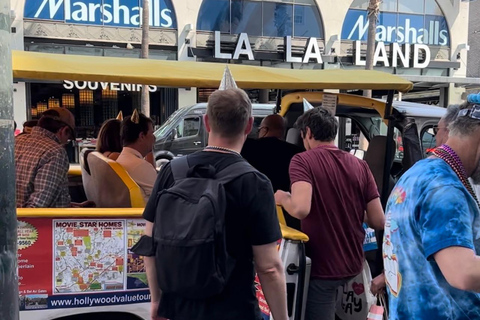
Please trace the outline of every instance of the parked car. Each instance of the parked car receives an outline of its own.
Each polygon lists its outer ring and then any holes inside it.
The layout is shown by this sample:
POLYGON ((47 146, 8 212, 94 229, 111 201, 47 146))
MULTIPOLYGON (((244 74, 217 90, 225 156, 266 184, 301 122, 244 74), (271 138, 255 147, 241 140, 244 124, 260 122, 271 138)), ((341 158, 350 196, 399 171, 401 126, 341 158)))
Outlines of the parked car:
MULTIPOLYGON (((164 163, 169 161, 176 157, 189 154, 203 149, 207 144, 208 136, 204 123, 203 116, 206 112, 207 103, 201 103, 185 108, 181 108, 174 112, 161 127, 154 132, 156 139, 154 149, 154 153, 158 168, 164 163)), ((271 114, 275 113, 275 104, 253 104, 254 127, 250 136, 255 137, 258 132, 258 128, 263 118, 271 114)))

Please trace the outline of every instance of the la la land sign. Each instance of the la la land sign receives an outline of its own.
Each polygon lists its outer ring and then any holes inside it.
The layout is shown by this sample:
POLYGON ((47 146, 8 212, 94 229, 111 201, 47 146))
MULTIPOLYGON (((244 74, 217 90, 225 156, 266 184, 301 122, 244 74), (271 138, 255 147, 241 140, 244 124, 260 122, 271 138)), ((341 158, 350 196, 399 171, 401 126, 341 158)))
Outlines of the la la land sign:
MULTIPOLYGON (((377 42, 374 57, 374 65, 381 63, 384 67, 426 68, 430 62, 431 58, 430 48, 426 45, 417 43, 413 44, 404 44, 394 43, 390 44, 390 54, 387 53, 387 48, 385 42, 377 42)), ((306 43, 303 56, 294 56, 292 52, 292 37, 287 35, 284 39, 284 46, 285 50, 284 61, 291 63, 308 63, 313 61, 314 63, 323 64, 322 54, 318 44, 318 39, 314 37, 309 38, 306 43)), ((250 43, 248 35, 242 32, 238 37, 235 48, 233 53, 221 52, 221 35, 219 31, 215 31, 215 36, 214 57, 218 59, 235 60, 244 57, 251 61, 255 61, 254 52, 250 43)), ((353 64, 361 66, 366 64, 365 60, 362 60, 361 51, 361 41, 354 41, 354 57, 353 64)))

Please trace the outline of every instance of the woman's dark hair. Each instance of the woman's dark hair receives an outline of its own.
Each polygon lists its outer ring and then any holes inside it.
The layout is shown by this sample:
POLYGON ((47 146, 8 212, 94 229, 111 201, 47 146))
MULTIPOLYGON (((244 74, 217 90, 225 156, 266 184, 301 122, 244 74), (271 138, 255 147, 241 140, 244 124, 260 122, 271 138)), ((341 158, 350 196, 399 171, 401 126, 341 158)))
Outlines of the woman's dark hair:
POLYGON ((134 143, 138 140, 140 133, 146 134, 149 129, 149 124, 153 125, 153 121, 141 113, 137 113, 136 110, 132 116, 128 116, 123 120, 122 125, 121 134, 123 146, 126 146, 134 143))
POLYGON ((304 136, 306 135, 307 131, 307 127, 310 129, 315 140, 325 142, 334 141, 337 134, 338 128, 338 122, 336 118, 332 115, 325 108, 321 107, 316 107, 308 111, 302 115, 298 118, 295 124, 295 128, 301 131, 304 136))
POLYGON ((110 119, 105 121, 100 129, 97 140, 96 149, 99 153, 112 152, 116 152, 120 153, 122 150, 122 142, 120 137, 121 129, 121 121, 116 119, 110 119))

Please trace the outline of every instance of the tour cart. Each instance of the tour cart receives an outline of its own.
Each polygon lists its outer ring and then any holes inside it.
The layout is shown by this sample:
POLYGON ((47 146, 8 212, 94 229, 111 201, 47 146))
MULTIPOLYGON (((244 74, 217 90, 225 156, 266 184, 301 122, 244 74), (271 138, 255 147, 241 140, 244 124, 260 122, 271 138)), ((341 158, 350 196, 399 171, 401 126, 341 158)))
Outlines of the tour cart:
MULTIPOLYGON (((65 319, 148 319, 148 293, 142 258, 128 251, 142 233, 144 222, 141 218, 142 211, 138 188, 128 175, 113 161, 98 156, 94 159, 103 167, 101 179, 93 177, 89 180, 105 208, 31 209, 18 209, 18 267, 21 313, 21 320, 65 319), (117 201, 121 193, 127 200, 117 201)), ((293 70, 240 65, 229 65, 239 88, 291 90, 325 90, 321 92, 294 92, 284 96, 279 92, 277 111, 286 118, 289 128, 302 112, 303 97, 315 105, 320 104, 334 106, 338 117, 347 117, 356 122, 370 143, 367 157, 374 145, 384 149, 386 156, 380 159, 388 164, 394 156, 391 151, 395 149, 393 139, 396 127, 403 140, 404 154, 402 164, 405 169, 422 156, 419 134, 435 122, 426 119, 419 127, 417 122, 422 116, 423 105, 418 106, 418 113, 407 112, 400 104, 392 106, 395 91, 406 92, 412 88, 413 84, 394 75, 375 71, 355 70, 293 70), (354 90, 359 89, 384 90, 387 94, 386 102, 346 94, 327 94, 326 90, 354 90), (375 143, 375 132, 387 134, 383 143, 375 143), (380 118, 373 125, 367 121, 372 118, 380 118)), ((159 86, 217 88, 224 71, 224 64, 196 62, 164 61, 141 59, 94 57, 13 51, 13 75, 16 80, 85 81, 136 83, 159 86)), ((290 319, 303 320, 309 274, 309 260, 305 255, 303 243, 309 239, 305 235, 285 226, 283 221, 281 225, 283 238, 279 243, 279 251, 286 271, 289 315, 290 319)), ((270 317, 267 306, 258 285, 258 299, 266 320, 270 317)), ((381 166, 383 182, 391 177, 391 166, 381 166)), ((72 176, 83 172, 83 168, 73 167, 72 176)), ((389 195, 384 187, 383 200, 389 195)), ((441 113, 435 111, 435 118, 441 113)))

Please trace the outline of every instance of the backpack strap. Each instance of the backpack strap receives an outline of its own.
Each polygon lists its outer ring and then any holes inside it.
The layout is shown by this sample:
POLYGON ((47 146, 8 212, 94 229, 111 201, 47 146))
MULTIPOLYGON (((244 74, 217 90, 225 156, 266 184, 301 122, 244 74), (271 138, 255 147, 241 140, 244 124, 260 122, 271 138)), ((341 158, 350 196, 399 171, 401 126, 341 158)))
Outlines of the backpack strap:
POLYGON ((187 156, 183 156, 183 157, 176 158, 171 161, 171 170, 173 175, 174 181, 177 181, 183 179, 187 177, 187 173, 189 169, 190 168, 188 163, 187 156))
POLYGON ((257 170, 247 162, 243 160, 232 164, 223 169, 219 172, 217 173, 216 178, 217 181, 222 184, 225 184, 245 174, 252 172, 257 172, 257 170))

